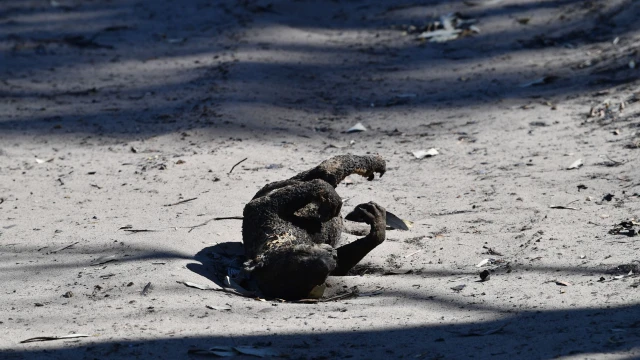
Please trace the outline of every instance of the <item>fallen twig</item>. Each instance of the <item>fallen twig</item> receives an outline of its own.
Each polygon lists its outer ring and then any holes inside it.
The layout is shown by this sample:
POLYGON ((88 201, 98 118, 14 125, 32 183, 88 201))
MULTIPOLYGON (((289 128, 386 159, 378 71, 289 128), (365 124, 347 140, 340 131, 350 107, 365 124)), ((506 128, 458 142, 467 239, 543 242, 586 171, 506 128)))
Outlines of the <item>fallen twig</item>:
POLYGON ((133 233, 144 232, 155 232, 159 230, 143 229, 122 229, 125 231, 133 233))
POLYGON ((80 243, 79 242, 75 242, 70 244, 59 248, 54 250, 50 251, 50 253, 55 253, 64 250, 73 246, 76 244, 80 243))
POLYGON ((230 217, 218 217, 210 219, 200 224, 192 226, 184 227, 191 229, 187 232, 189 233, 195 229, 195 228, 204 226, 211 222, 211 221, 226 220, 236 219, 237 220, 243 220, 243 217, 239 216, 234 216, 230 217))
POLYGON ((624 161, 620 161, 614 160, 607 155, 605 155, 606 158, 613 163, 617 165, 618 164, 622 164, 626 163, 624 161))
POLYGON ((192 201, 197 199, 197 197, 194 198, 186 199, 175 203, 163 205, 164 206, 166 207, 173 206, 181 204, 192 201))
POLYGON ((178 283, 194 288, 202 290, 206 290, 219 291, 225 292, 245 297, 253 297, 254 295, 252 292, 248 291, 244 294, 234 289, 225 287, 221 287, 217 286, 215 287, 208 285, 202 285, 185 281, 175 281, 178 283))
POLYGON ((575 210, 579 210, 578 208, 565 206, 559 205, 551 205, 550 208, 553 209, 560 209, 575 210))
POLYGON ((408 258, 422 251, 422 249, 415 251, 405 256, 404 258, 408 258))
POLYGON ((235 168, 237 166, 248 159, 248 158, 249 157, 245 158, 240 161, 234 165, 232 167, 228 174, 231 174, 232 172, 235 168))
POLYGON ((358 291, 353 291, 334 296, 329 298, 311 299, 303 299, 296 302, 303 303, 310 303, 329 302, 334 301, 341 300, 358 296, 358 291))
POLYGON ((81 334, 68 334, 70 335, 56 336, 45 336, 30 338, 19 342, 21 343, 38 342, 43 341, 60 340, 78 338, 84 337, 88 337, 91 335, 81 334))
POLYGON ((487 252, 486 253, 490 255, 500 256, 504 256, 503 254, 497 251, 490 247, 483 245, 483 248, 487 250, 487 252))

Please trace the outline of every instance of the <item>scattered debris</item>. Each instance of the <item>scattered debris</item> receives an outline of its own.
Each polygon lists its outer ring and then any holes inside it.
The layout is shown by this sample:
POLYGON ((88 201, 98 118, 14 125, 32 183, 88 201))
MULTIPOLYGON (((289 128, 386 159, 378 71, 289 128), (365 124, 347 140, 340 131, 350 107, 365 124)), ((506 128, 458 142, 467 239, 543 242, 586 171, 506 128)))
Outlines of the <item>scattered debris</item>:
POLYGON ((491 255, 500 256, 504 256, 503 254, 497 251, 492 248, 485 245, 483 245, 483 248, 487 250, 486 253, 486 254, 491 255))
POLYGON ((55 336, 43 336, 30 338, 22 341, 20 341, 20 343, 41 342, 45 341, 60 340, 72 339, 75 338, 90 337, 90 335, 82 334, 67 334, 69 335, 55 336))
POLYGON ((362 132, 367 130, 363 124, 359 122, 344 132, 349 133, 362 132))
POLYGON ((231 311, 232 309, 231 307, 227 306, 218 306, 206 305, 205 304, 206 308, 219 311, 231 311))
POLYGON ((412 153, 416 159, 422 159, 426 157, 432 157, 439 154, 438 150, 434 148, 424 151, 426 150, 423 150, 413 151, 412 153))
POLYGON ((72 293, 74 292, 68 291, 61 296, 65 298, 69 298, 73 297, 74 294, 72 293))
POLYGON ((622 264, 615 267, 607 270, 606 273, 615 275, 616 274, 627 274, 632 273, 640 274, 640 261, 634 261, 634 262, 627 264, 622 264))
POLYGON ((604 194, 603 201, 607 201, 609 202, 616 196, 610 193, 609 193, 605 195, 604 194))
POLYGON ((614 235, 625 235, 631 237, 636 236, 638 232, 633 226, 640 226, 640 223, 636 222, 635 219, 628 219, 630 220, 623 221, 615 225, 608 233, 614 235))
POLYGON ((570 164, 569 167, 565 168, 568 170, 577 169, 583 166, 583 160, 581 159, 579 159, 570 164))
POLYGON ((457 292, 463 291, 462 290, 467 286, 464 284, 460 284, 462 285, 458 285, 450 288, 454 291, 457 292))

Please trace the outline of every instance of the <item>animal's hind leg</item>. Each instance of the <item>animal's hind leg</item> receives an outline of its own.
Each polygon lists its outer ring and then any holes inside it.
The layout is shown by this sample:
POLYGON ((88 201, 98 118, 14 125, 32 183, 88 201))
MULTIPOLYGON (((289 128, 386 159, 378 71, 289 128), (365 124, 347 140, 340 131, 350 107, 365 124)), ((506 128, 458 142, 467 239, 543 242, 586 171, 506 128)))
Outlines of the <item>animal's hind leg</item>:
POLYGON ((358 205, 355 209, 371 227, 370 233, 366 236, 348 244, 342 246, 337 249, 337 266, 331 274, 339 276, 344 275, 359 262, 372 250, 385 240, 386 219, 386 212, 384 208, 372 202, 358 205))

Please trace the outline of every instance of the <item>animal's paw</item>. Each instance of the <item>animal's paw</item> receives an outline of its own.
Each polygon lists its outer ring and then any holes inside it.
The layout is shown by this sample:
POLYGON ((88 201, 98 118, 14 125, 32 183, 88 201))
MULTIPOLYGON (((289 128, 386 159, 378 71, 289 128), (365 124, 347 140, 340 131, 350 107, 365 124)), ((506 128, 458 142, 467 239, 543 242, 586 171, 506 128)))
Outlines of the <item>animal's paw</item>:
POLYGON ((376 243, 382 243, 385 237, 386 221, 386 210, 381 206, 373 202, 357 205, 355 209, 345 217, 348 220, 359 222, 365 222, 371 226, 371 231, 368 236, 373 239, 376 243))

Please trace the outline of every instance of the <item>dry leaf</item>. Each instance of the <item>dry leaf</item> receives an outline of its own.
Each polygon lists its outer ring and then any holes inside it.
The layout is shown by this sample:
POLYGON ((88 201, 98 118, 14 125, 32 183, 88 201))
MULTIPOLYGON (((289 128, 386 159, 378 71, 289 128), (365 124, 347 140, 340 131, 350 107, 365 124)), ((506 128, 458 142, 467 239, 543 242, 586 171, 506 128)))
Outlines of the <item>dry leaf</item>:
POLYGON ((202 290, 216 290, 220 289, 216 286, 217 287, 213 287, 208 285, 203 285, 195 283, 184 281, 176 281, 189 287, 196 288, 202 290))

